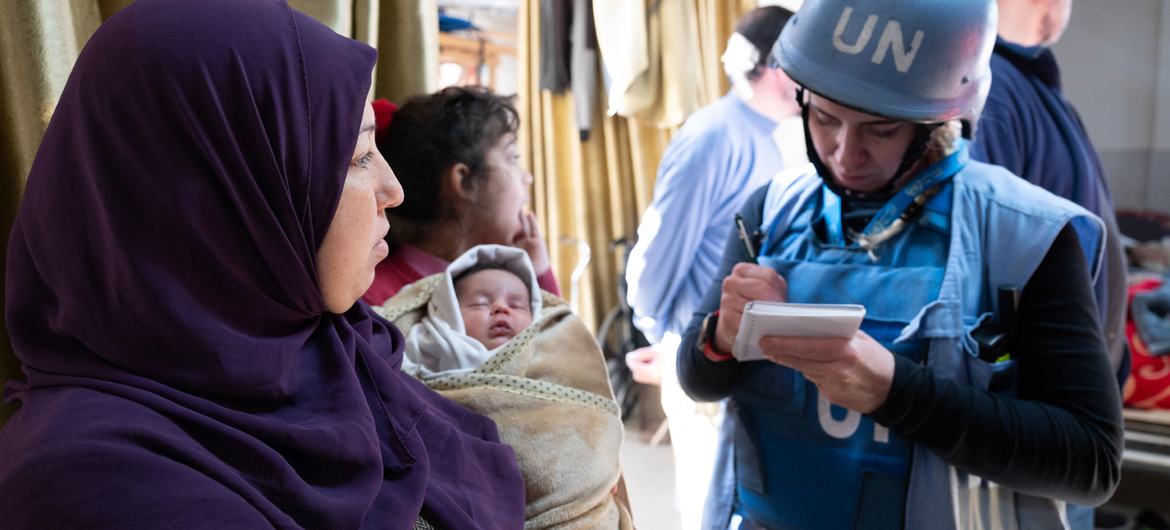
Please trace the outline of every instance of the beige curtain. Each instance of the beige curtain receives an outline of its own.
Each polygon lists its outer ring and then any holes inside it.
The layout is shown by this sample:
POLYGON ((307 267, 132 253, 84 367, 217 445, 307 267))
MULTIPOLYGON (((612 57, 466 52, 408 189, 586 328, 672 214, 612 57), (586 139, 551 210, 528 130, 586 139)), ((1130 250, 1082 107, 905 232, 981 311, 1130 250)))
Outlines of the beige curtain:
POLYGON ((438 53, 438 10, 436 0, 288 0, 292 7, 315 18, 339 33, 374 46, 379 50, 379 56, 374 75, 373 95, 399 102, 413 95, 432 92, 437 89, 438 53))
MULTIPOLYGON (((74 62, 81 48, 100 23, 102 7, 97 1, 39 1, 7 3, 0 21, 0 139, 0 215, 0 247, 6 252, 11 225, 28 172, 45 129, 74 62)), ((0 382, 19 376, 18 364, 11 351, 7 330, 0 322, 0 382)), ((11 414, 12 409, 0 403, 0 425, 11 414)), ((0 260, 0 271, 6 275, 6 260, 0 260)), ((4 302, 0 297, 0 309, 4 302)))
POLYGON ((533 206, 545 225, 550 242, 551 259, 563 291, 581 316, 594 331, 607 311, 618 304, 616 286, 622 256, 608 245, 619 237, 634 238, 640 213, 646 209, 652 196, 657 164, 673 132, 687 115, 721 96, 728 88, 719 58, 739 16, 756 6, 755 0, 613 0, 609 3, 623 10, 630 8, 625 2, 644 2, 650 64, 660 65, 652 80, 640 80, 646 93, 633 96, 640 111, 632 118, 606 115, 606 96, 601 95, 589 140, 579 140, 571 93, 554 94, 539 88, 540 40, 539 0, 521 0, 519 14, 519 103, 522 116, 521 149, 535 179, 533 206), (584 257, 576 242, 585 242, 592 251, 588 268, 574 291, 571 284, 573 271, 584 257), (675 60, 661 56, 663 48, 675 53, 675 60), (671 19, 663 22, 655 13, 666 13, 671 19), (685 26, 673 27, 670 22, 685 21, 685 26))
MULTIPOLYGON (((134 0, 18 0, 5 3, 0 21, 0 249, 7 249, 7 240, 23 186, 42 136, 81 47, 103 21, 134 0)), ((380 50, 373 90, 377 96, 399 101, 410 95, 434 91, 437 85, 438 41, 437 7, 435 0, 290 0, 290 5, 312 16, 340 33, 371 44, 377 44, 380 50)), ((0 319, 0 382, 20 376, 17 362, 12 353, 7 332, 0 319)), ((13 411, 0 404, 0 426, 13 411)), ((4 277, 4 260, 0 258, 0 278, 4 277)), ((0 292, 0 315, 4 298, 0 292)))
POLYGON ((720 58, 726 46, 727 41, 740 17, 757 7, 757 0, 696 0, 696 9, 698 13, 697 29, 698 33, 697 40, 699 51, 698 59, 701 65, 705 87, 709 94, 716 98, 720 97, 730 89, 729 81, 724 73, 720 58))

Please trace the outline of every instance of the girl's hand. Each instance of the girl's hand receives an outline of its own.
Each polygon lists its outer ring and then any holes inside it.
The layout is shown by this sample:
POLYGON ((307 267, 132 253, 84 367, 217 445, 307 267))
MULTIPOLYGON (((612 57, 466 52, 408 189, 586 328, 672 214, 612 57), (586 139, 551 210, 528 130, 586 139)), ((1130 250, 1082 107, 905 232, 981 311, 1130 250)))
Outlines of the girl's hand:
POLYGON ((521 211, 520 216, 521 231, 514 238, 512 245, 525 250, 531 260, 535 273, 539 276, 547 272, 550 266, 547 248, 541 232, 539 223, 534 213, 530 211, 521 211))

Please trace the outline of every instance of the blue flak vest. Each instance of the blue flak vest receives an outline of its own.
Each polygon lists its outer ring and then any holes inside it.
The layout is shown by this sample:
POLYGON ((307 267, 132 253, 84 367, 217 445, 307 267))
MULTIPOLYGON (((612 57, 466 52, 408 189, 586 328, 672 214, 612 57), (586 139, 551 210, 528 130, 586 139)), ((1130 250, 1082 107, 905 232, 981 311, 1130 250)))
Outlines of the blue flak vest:
MULTIPOLYGON (((825 219, 835 212, 834 199, 809 165, 782 173, 769 186, 762 219, 765 238, 760 263, 774 268, 787 279, 789 301, 811 303, 861 303, 868 309, 862 329, 895 353, 925 364, 936 376, 987 389, 993 377, 1007 381, 1006 392, 1012 392, 1013 360, 992 365, 977 358, 977 345, 968 333, 996 312, 995 288, 1002 285, 1024 286, 1062 228, 1070 223, 1077 232, 1094 277, 1099 269, 1104 230, 1102 222, 1087 211, 1026 182, 996 166, 966 161, 933 198, 916 221, 876 249, 876 262, 864 251, 835 239, 825 219)), ((722 429, 721 453, 703 527, 725 529, 733 512, 771 529, 871 529, 904 528, 922 530, 1070 528, 1065 503, 1009 490, 950 466, 932 452, 903 439, 863 415, 830 404, 796 372, 766 361, 744 365, 722 429)))

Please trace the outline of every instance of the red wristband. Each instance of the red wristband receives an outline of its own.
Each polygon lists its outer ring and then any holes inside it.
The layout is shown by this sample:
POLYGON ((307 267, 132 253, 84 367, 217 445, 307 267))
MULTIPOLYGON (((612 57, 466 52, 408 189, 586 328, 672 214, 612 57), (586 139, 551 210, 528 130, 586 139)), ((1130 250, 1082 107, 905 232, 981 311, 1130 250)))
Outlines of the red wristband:
POLYGON ((710 343, 706 343, 702 351, 705 357, 712 362, 725 362, 734 359, 734 355, 732 354, 721 353, 714 349, 714 348, 710 343))
POLYGON ((715 332, 717 325, 719 315, 719 311, 717 310, 704 319, 701 331, 702 337, 700 344, 700 348, 704 356, 711 362, 724 362, 734 359, 733 354, 720 352, 715 349, 715 332))

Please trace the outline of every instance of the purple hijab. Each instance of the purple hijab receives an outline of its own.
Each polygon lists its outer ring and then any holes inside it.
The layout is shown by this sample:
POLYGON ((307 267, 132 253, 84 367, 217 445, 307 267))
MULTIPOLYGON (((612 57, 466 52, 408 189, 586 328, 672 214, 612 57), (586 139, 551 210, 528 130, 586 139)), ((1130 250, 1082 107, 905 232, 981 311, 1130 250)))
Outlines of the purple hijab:
POLYGON ((400 372, 403 335, 360 303, 344 315, 328 314, 316 283, 316 252, 335 212, 368 93, 375 52, 272 0, 139 0, 102 25, 84 48, 67 83, 33 166, 8 248, 7 325, 28 382, 9 384, 4 396, 22 407, 0 433, 0 520, 5 528, 411 528, 418 514, 443 529, 515 529, 523 524, 524 490, 511 448, 499 443, 494 423, 439 396, 400 372))

